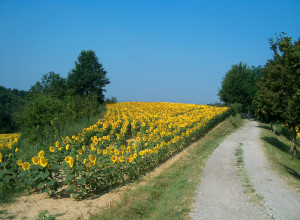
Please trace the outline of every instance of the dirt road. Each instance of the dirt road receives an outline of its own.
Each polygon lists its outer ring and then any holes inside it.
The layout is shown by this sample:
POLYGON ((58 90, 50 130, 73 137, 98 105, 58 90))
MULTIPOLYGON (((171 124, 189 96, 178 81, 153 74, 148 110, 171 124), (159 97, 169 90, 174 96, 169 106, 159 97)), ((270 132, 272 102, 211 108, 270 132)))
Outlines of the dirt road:
POLYGON ((300 219, 300 196, 287 186, 270 168, 260 147, 259 134, 259 127, 257 122, 248 119, 243 127, 225 139, 215 151, 209 159, 203 175, 194 207, 194 211, 190 214, 193 219, 269 219, 273 218, 278 219, 300 219), (248 172, 254 188, 259 194, 263 196, 263 204, 259 205, 251 204, 246 196, 243 192, 244 190, 243 183, 238 176, 235 164, 236 161, 235 150, 242 145, 245 168, 248 172))

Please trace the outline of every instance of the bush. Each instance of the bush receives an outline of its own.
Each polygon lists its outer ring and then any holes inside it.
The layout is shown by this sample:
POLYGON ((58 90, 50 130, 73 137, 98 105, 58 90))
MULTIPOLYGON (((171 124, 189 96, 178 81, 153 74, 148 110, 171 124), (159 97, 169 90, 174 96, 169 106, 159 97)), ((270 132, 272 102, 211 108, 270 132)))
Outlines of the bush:
POLYGON ((236 103, 234 103, 230 105, 229 108, 230 112, 232 116, 236 116, 237 114, 241 113, 242 109, 242 104, 236 103))

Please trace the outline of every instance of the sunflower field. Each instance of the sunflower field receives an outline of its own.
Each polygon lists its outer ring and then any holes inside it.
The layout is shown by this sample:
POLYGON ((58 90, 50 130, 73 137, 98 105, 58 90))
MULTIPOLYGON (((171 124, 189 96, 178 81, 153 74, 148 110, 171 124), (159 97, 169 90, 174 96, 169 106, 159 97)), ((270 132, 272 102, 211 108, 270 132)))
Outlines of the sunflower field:
POLYGON ((104 190, 112 186, 137 177, 148 169, 157 165, 198 138, 225 118, 230 114, 227 107, 217 107, 204 105, 168 103, 134 102, 125 102, 113 104, 107 104, 107 112, 105 116, 89 127, 85 128, 80 133, 70 136, 62 137, 50 146, 47 146, 30 159, 22 159, 21 152, 12 144, 21 135, 11 136, 9 141, 0 141, 0 179, 6 184, 13 184, 18 181, 39 191, 44 191, 51 195, 56 195, 61 187, 76 199, 96 190, 104 190))

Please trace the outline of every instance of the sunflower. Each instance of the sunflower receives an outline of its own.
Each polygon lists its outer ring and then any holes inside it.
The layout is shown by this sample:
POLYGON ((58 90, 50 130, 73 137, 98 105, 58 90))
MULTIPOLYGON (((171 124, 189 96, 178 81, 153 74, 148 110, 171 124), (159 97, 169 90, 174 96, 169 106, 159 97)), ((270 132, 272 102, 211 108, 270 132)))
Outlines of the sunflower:
POLYGON ((70 157, 68 155, 66 158, 65 156, 65 160, 68 164, 70 160, 70 157))
POLYGON ((29 170, 30 166, 31 165, 27 162, 24 162, 22 165, 22 169, 25 170, 29 170))
POLYGON ((60 146, 59 141, 56 141, 55 146, 58 148, 60 146))
POLYGON ((49 149, 52 153, 53 152, 55 151, 54 147, 50 146, 49 149))
POLYGON ((80 154, 82 154, 82 150, 80 148, 78 151, 78 154, 82 155, 80 154))
POLYGON ((119 159, 120 162, 124 162, 124 157, 122 156, 120 156, 119 159))
POLYGON ((39 157, 44 157, 44 151, 42 149, 38 154, 39 157))
POLYGON ((18 148, 16 148, 15 151, 15 153, 18 152, 18 148))
POLYGON ((0 153, 0 162, 2 162, 2 153, 0 153))
POLYGON ((93 162, 89 162, 89 166, 91 167, 95 166, 95 163, 93 162))
POLYGON ((69 164, 71 168, 74 166, 74 159, 71 157, 70 156, 69 164))
POLYGON ((99 139, 95 138, 94 137, 93 142, 96 146, 98 144, 98 140, 99 139))
POLYGON ((18 160, 17 164, 20 166, 22 166, 22 160, 18 160))
POLYGON ((43 157, 41 157, 40 160, 40 165, 43 167, 47 166, 47 164, 48 164, 46 159, 43 157))
POLYGON ((114 154, 111 158, 111 159, 113 162, 117 161, 117 156, 115 155, 114 154))
POLYGON ((39 158, 36 156, 35 155, 32 159, 33 164, 35 165, 39 164, 39 158))
POLYGON ((70 146, 68 143, 66 146, 66 150, 68 151, 70 146))
POLYGON ((127 147, 126 152, 129 153, 130 153, 132 149, 129 145, 129 147, 127 147))
POLYGON ((97 158, 95 156, 91 155, 89 155, 89 160, 94 163, 95 163, 95 162, 97 158))
POLYGON ((99 149, 97 149, 97 154, 100 154, 101 152, 101 150, 99 149))

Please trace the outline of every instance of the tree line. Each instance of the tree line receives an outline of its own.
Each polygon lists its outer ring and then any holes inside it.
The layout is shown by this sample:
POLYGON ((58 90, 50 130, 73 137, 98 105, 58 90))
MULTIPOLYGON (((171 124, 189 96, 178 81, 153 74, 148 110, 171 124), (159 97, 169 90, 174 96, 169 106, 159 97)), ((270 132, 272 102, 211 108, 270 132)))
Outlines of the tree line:
POLYGON ((22 132, 22 136, 25 136, 30 142, 45 139, 45 135, 55 134, 58 138, 60 129, 67 124, 71 124, 84 118, 90 118, 98 115, 106 107, 102 104, 106 102, 112 103, 117 101, 115 97, 105 100, 104 93, 106 85, 110 83, 109 79, 106 76, 107 72, 99 61, 94 51, 90 50, 82 50, 75 62, 75 66, 68 74, 67 78, 63 78, 58 74, 52 71, 42 76, 41 80, 36 82, 28 91, 20 91, 16 89, 11 90, 1 86, 0 89, 0 133, 22 132))
POLYGON ((294 155, 296 142, 296 128, 300 126, 300 38, 293 42, 291 37, 286 37, 285 33, 277 34, 275 39, 269 38, 270 48, 273 53, 273 58, 267 61, 264 66, 250 67, 243 63, 232 65, 231 69, 226 74, 223 79, 219 93, 220 100, 229 105, 236 103, 241 104, 242 111, 250 113, 259 119, 267 122, 284 124, 290 128, 292 133, 292 142, 290 150, 290 155, 294 155))

